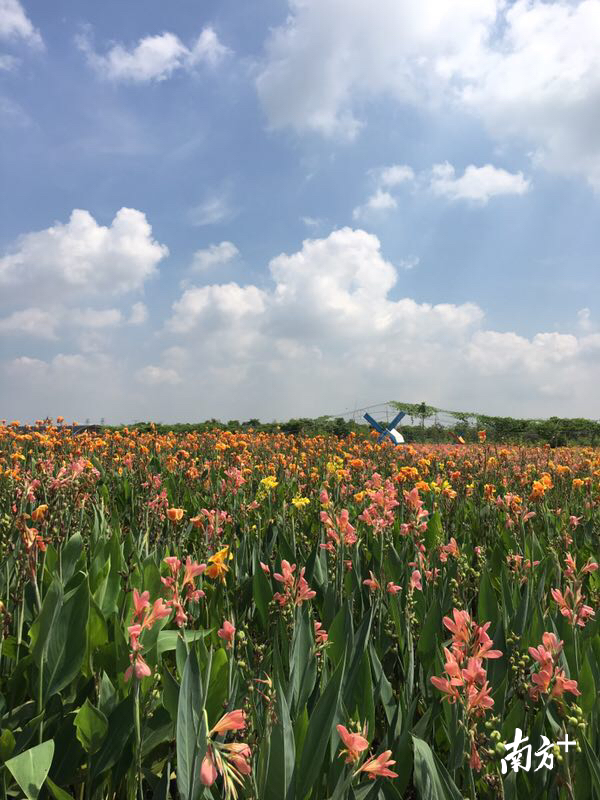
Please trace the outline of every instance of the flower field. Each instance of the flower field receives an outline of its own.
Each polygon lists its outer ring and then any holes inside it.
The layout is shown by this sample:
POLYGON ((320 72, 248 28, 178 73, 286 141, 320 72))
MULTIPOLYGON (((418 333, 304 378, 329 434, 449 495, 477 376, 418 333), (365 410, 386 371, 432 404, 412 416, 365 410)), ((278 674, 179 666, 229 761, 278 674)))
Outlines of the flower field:
POLYGON ((177 435, 120 430, 78 435, 59 425, 26 433, 7 425, 0 427, 0 623, 0 797, 90 800, 109 798, 253 798, 257 800, 363 800, 493 798, 600 799, 600 572, 600 451, 580 448, 513 448, 480 444, 395 447, 357 436, 298 438, 277 434, 212 432, 177 435))

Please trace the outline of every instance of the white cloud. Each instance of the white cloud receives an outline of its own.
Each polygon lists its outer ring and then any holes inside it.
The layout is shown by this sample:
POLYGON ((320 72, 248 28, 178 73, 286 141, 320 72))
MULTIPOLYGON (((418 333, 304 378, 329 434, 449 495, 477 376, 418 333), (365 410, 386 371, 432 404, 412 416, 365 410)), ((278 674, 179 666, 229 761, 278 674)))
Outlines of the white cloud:
POLYGON ((138 83, 166 80, 177 70, 190 71, 201 63, 214 67, 231 51, 220 42, 213 28, 206 27, 189 49, 175 34, 168 32, 143 38, 133 47, 128 49, 121 44, 115 44, 104 56, 96 53, 87 34, 77 36, 78 47, 84 52, 89 63, 101 77, 109 80, 138 83))
POLYGON ((0 0, 0 39, 9 40, 21 40, 33 47, 39 48, 43 47, 43 43, 41 35, 34 27, 24 10, 19 0, 0 0))
POLYGON ((270 32, 256 83, 259 97, 272 127, 285 127, 349 138, 356 135, 362 124, 355 111, 373 96, 440 110, 449 104, 480 117, 496 139, 520 141, 534 156, 534 163, 561 173, 581 176, 600 189, 600 105, 600 0, 460 0, 451 4, 443 0, 375 0, 369 4, 357 0, 290 0, 287 22, 270 32))
MULTIPOLYGON (((442 407, 522 416, 596 416, 595 388, 600 381, 600 333, 542 331, 528 337, 517 332, 489 330, 481 307, 469 302, 431 304, 403 296, 403 272, 384 258, 378 237, 359 229, 341 228, 322 238, 306 239, 295 252, 281 253, 270 261, 267 285, 212 284, 187 288, 173 304, 171 316, 159 337, 165 346, 152 358, 127 349, 122 341, 113 342, 113 354, 96 346, 110 328, 76 329, 77 342, 90 335, 88 352, 60 352, 44 361, 24 351, 0 367, 0 400, 8 416, 36 418, 50 413, 85 418, 193 420, 213 417, 246 419, 255 416, 266 419, 319 415, 392 398, 417 402, 423 399, 442 407)), ((83 306, 78 317, 97 319, 83 306)))
POLYGON ((391 165, 380 170, 380 184, 385 187, 393 187, 404 183, 413 181, 415 178, 414 170, 408 165, 391 165))
POLYGON ((459 0, 451 4, 443 0, 424 0, 417 4, 408 0, 376 0, 370 3, 354 0, 289 0, 290 13, 285 24, 273 30, 266 43, 266 56, 257 78, 257 91, 272 127, 290 126, 299 130, 313 130, 324 134, 350 138, 356 135, 362 123, 355 117, 355 106, 371 95, 388 95, 405 102, 420 102, 431 97, 442 74, 453 73, 460 67, 467 72, 478 64, 488 33, 496 18, 497 0, 459 0))
POLYGON ((140 325, 144 323, 148 320, 148 310, 145 304, 141 302, 137 302, 132 305, 128 323, 132 325, 140 325))
POLYGON ((472 165, 467 166, 462 176, 457 177, 454 166, 447 162, 432 166, 431 174, 430 187, 434 194, 453 200, 461 199, 474 201, 483 205, 487 203, 491 197, 499 195, 524 194, 530 188, 530 181, 524 177, 522 172, 512 173, 489 164, 479 167, 472 165))
POLYGON ((146 281, 157 274, 157 265, 168 253, 168 248, 153 239, 151 227, 143 213, 134 209, 122 208, 115 216, 110 226, 100 226, 88 211, 76 209, 72 213, 68 223, 58 223, 44 230, 23 235, 18 239, 11 252, 0 259, 0 285, 5 293, 11 287, 16 291, 25 291, 42 298, 62 299, 65 294, 83 294, 104 293, 114 295, 140 289, 146 281))
POLYGON ((264 310, 263 292, 256 287, 241 287, 235 283, 220 285, 212 285, 201 287, 193 287, 185 290, 182 296, 173 306, 173 315, 169 321, 168 326, 172 331, 182 333, 191 330, 203 321, 208 328, 210 322, 218 323, 225 318, 232 324, 248 315, 258 315, 264 310))
POLYGON ((357 207, 353 210, 353 218, 357 220, 368 216, 370 212, 376 212, 385 211, 397 208, 397 201, 390 193, 381 189, 377 189, 367 200, 365 205, 357 207))
POLYGON ((86 308, 84 309, 74 309, 68 312, 68 321, 75 326, 91 329, 103 329, 115 327, 121 324, 123 318, 121 312, 117 309, 100 309, 86 308))
POLYGON ((191 267, 192 272, 203 272, 217 266, 225 265, 235 258, 239 253, 238 248, 232 243, 228 241, 223 241, 219 244, 212 244, 208 248, 197 250, 194 254, 191 267))
POLYGON ((168 384, 173 385, 181 383, 181 379, 176 370, 172 369, 153 365, 149 365, 137 371, 135 376, 138 381, 144 384, 153 386, 161 384, 168 384))
POLYGON ((44 339, 56 339, 57 316, 53 313, 39 308, 32 307, 19 311, 15 311, 8 316, 0 320, 0 333, 21 334, 37 337, 44 339))
POLYGON ((223 194, 210 197, 198 205, 190 209, 188 213, 188 218, 191 224, 197 227, 216 224, 230 220, 234 214, 227 197, 223 194))
POLYGON ((214 67, 218 65, 225 57, 231 53, 231 50, 220 42, 216 33, 212 28, 206 27, 201 33, 191 48, 189 58, 192 65, 200 63, 206 63, 210 66, 214 67))

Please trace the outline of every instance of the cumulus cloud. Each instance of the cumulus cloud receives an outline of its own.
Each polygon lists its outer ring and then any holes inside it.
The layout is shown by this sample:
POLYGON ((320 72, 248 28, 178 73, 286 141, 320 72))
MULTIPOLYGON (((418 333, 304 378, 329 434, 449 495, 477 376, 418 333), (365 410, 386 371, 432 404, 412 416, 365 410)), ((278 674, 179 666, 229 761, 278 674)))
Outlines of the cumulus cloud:
POLYGON ((161 384, 167 384, 174 385, 182 382, 180 377, 175 369, 152 365, 149 365, 136 372, 136 379, 140 382, 147 385, 153 386, 161 384))
POLYGON ((58 322, 56 314, 50 312, 39 308, 33 307, 14 312, 0 320, 0 332, 7 334, 18 334, 37 337, 44 339, 56 339, 56 330, 58 322))
POLYGON ((401 272, 383 257, 378 237, 359 229, 342 228, 323 238, 305 240, 297 252, 280 254, 269 262, 271 286, 216 284, 187 288, 175 303, 163 335, 181 340, 176 357, 186 364, 179 395, 209 392, 213 402, 205 416, 269 418, 335 412, 361 398, 367 403, 388 398, 415 399, 425 397, 445 407, 476 408, 490 412, 538 415, 546 413, 591 413, 591 402, 585 405, 585 387, 600 379, 597 358, 600 348, 600 337, 541 332, 529 338, 513 333, 486 329, 483 310, 474 303, 421 303, 397 293, 401 272), (581 402, 572 396, 573 381, 582 385, 581 402))
POLYGON ((143 38, 133 47, 128 48, 120 44, 116 44, 104 55, 98 54, 93 48, 88 33, 77 36, 77 43, 91 65, 100 77, 109 80, 136 83, 144 83, 154 81, 163 81, 179 70, 189 71, 201 64, 206 64, 211 67, 216 67, 231 50, 221 43, 215 31, 207 26, 188 48, 175 34, 168 32, 143 38))
POLYGON ((191 224, 198 227, 222 223, 229 220, 234 216, 234 212, 229 203, 227 196, 224 194, 219 194, 208 198, 198 205, 190 209, 188 213, 188 218, 191 224))
POLYGON ((219 244, 212 244, 208 248, 197 250, 193 256, 191 268, 191 272, 203 272, 217 266, 221 266, 226 264, 233 260, 239 253, 238 248, 231 242, 227 241, 223 241, 219 244))
MULTIPOLYGON (((123 342, 114 343, 113 352, 92 345, 113 328, 100 326, 118 317, 84 306, 70 319, 88 323, 77 340, 90 336, 87 353, 63 351, 44 360, 23 347, 17 356, 0 365, 0 395, 7 415, 39 417, 51 413, 127 421, 134 418, 178 420, 257 417, 267 419, 336 413, 353 406, 388 400, 427 401, 446 408, 474 409, 489 413, 537 416, 552 415, 594 416, 595 388, 600 380, 600 334, 584 330, 577 334, 543 330, 531 336, 488 328, 483 310, 472 302, 431 304, 403 296, 403 272, 384 257, 378 237, 350 227, 332 231, 328 236, 306 239, 295 252, 280 253, 269 262, 269 278, 263 286, 217 283, 187 287, 173 303, 170 316, 155 342, 162 342, 161 350, 123 352, 123 342)), ((12 319, 8 327, 26 326, 26 317, 12 319)), ((121 311, 120 326, 129 320, 121 311)))
POLYGON ((110 226, 100 226, 88 211, 75 209, 67 223, 58 223, 44 230, 22 235, 9 253, 0 258, 0 285, 5 293, 11 288, 20 292, 26 289, 30 294, 56 300, 67 295, 104 293, 115 295, 141 289, 146 281, 157 274, 157 265, 168 253, 167 247, 153 240, 151 227, 143 213, 135 209, 123 208, 116 213, 110 226))
POLYGON ((512 173, 489 164, 479 167, 472 165, 467 166, 462 176, 457 177, 455 168, 449 162, 432 166, 431 174, 430 187, 434 194, 445 197, 451 200, 469 200, 485 205, 491 197, 499 195, 521 195, 528 191, 531 182, 524 177, 522 172, 512 173))
POLYGON ((129 325, 140 325, 144 323, 148 320, 148 310, 145 304, 141 302, 135 302, 132 307, 128 321, 129 325))
POLYGON ((325 135, 353 138, 363 124, 355 110, 371 97, 390 98, 412 105, 442 108, 448 102, 481 118, 495 138, 521 141, 539 165, 562 173, 582 176, 596 187, 600 187, 600 140, 598 136, 600 81, 600 0, 574 0, 567 2, 536 0, 461 0, 457 3, 429 0, 416 4, 407 0, 375 0, 371 3, 348 0, 341 11, 338 0, 288 0, 290 12, 285 23, 272 31, 265 44, 265 56, 257 76, 257 90, 271 126, 316 131, 325 135))
POLYGON ((40 48, 43 46, 43 41, 39 31, 37 31, 28 17, 19 0, 0 0, 0 40, 20 40, 33 47, 40 48))
POLYGON ((436 195, 452 200, 465 200, 484 205, 495 195, 522 195, 530 189, 530 180, 524 177, 522 172, 512 173, 489 164, 479 167, 472 165, 466 167, 462 176, 458 177, 454 166, 446 162, 441 164, 435 164, 430 170, 415 174, 413 169, 405 165, 397 165, 377 170, 370 170, 368 174, 377 178, 377 187, 364 204, 353 209, 353 218, 357 220, 370 218, 376 214, 397 208, 398 203, 397 198, 390 190, 399 185, 409 183, 421 190, 429 189, 436 195))

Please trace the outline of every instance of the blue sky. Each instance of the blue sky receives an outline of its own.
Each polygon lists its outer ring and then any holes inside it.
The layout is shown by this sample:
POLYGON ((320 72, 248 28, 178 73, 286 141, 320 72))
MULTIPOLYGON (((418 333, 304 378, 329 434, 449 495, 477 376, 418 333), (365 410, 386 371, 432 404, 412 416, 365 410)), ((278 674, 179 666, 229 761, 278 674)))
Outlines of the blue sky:
POLYGON ((593 390, 600 380, 599 239, 600 125, 600 1, 408 0, 291 0, 287 2, 88 2, 0 0, 0 414, 25 421, 48 415, 107 421, 275 418, 321 414, 393 399, 518 416, 598 416, 593 390))

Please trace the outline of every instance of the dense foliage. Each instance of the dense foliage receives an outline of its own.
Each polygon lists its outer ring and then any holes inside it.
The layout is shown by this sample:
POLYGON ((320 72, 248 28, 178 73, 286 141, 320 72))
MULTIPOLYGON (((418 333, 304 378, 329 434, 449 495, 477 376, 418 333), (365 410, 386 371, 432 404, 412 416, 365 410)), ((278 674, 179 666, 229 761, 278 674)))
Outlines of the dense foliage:
POLYGON ((253 798, 257 800, 359 800, 493 798, 600 798, 600 624, 595 616, 599 598, 600 452, 592 449, 495 447, 482 433, 477 444, 394 446, 351 434, 347 438, 222 431, 171 433, 127 429, 75 435, 60 426, 25 432, 0 426, 0 620, 0 796, 22 798, 253 798), (517 728, 537 748, 545 735, 553 767, 501 770, 517 728))

